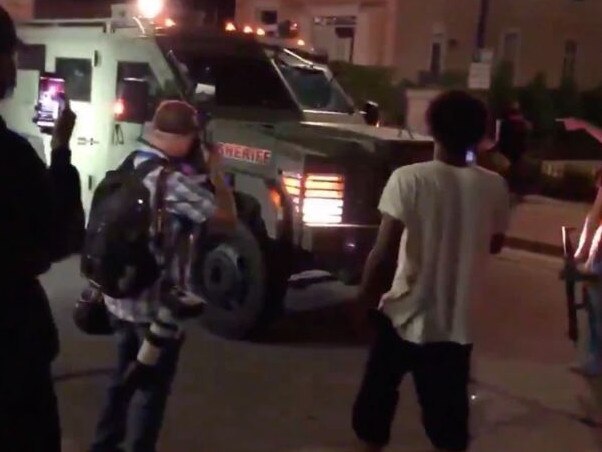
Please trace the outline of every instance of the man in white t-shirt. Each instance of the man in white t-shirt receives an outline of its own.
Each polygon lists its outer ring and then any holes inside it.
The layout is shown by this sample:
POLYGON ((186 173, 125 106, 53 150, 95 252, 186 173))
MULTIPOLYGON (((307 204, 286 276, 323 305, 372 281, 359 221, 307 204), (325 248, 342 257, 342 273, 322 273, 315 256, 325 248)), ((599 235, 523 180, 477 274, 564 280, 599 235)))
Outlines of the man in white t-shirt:
POLYGON ((468 447, 468 389, 471 342, 469 319, 469 304, 480 295, 480 286, 489 256, 500 252, 509 220, 509 192, 502 177, 472 164, 469 157, 485 136, 488 111, 482 102, 463 92, 452 91, 441 95, 433 101, 427 113, 427 120, 436 143, 434 161, 402 167, 392 174, 383 192, 379 206, 382 219, 375 245, 366 262, 358 303, 361 312, 366 315, 377 305, 381 294, 379 311, 372 316, 378 326, 378 334, 370 354, 363 383, 354 407, 353 427, 361 442, 361 451, 380 451, 387 445, 398 399, 398 387, 405 373, 412 372, 421 407, 424 427, 433 445, 440 450, 463 451, 468 447), (389 291, 382 276, 395 265, 397 258, 397 268, 389 291))

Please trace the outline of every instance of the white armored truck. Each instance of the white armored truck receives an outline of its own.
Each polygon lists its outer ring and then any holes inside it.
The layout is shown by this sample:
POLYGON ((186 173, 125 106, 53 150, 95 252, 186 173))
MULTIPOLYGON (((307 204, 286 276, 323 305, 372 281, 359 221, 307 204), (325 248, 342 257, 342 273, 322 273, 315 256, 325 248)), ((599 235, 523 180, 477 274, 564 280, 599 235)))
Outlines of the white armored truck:
POLYGON ((202 321, 212 330, 228 337, 244 337, 279 311, 291 276, 306 269, 323 268, 349 281, 357 275, 373 242, 379 221, 377 207, 379 196, 389 175, 396 167, 432 158, 432 139, 396 129, 369 125, 326 66, 313 61, 305 52, 253 34, 200 29, 167 22, 160 27, 154 22, 121 14, 106 20, 38 20, 19 24, 18 35, 25 44, 19 53, 18 85, 13 98, 0 107, 9 126, 29 138, 42 156, 47 155, 49 136, 42 135, 32 119, 38 95, 38 80, 41 73, 53 73, 66 81, 66 90, 78 119, 72 142, 73 162, 81 173, 83 203, 88 209, 94 189, 109 169, 113 169, 136 148, 157 103, 164 98, 184 97, 211 114, 209 133, 225 159, 227 173, 235 190, 241 223, 237 235, 206 237, 192 269, 210 303, 202 321))

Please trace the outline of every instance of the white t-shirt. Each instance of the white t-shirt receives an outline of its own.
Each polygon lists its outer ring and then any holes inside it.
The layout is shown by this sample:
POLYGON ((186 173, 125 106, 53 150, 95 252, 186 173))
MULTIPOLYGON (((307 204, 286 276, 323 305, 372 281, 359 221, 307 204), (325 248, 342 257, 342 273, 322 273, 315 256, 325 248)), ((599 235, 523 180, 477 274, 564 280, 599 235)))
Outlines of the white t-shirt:
POLYGON ((509 194, 505 181, 497 174, 476 166, 456 167, 437 161, 404 166, 393 173, 383 192, 379 206, 380 211, 401 221, 405 226, 400 245, 398 264, 391 290, 382 297, 381 309, 391 320, 403 339, 417 343, 448 341, 464 344, 471 343, 468 321, 470 302, 480 295, 480 286, 489 256, 492 235, 505 233, 509 223, 510 209, 509 194))

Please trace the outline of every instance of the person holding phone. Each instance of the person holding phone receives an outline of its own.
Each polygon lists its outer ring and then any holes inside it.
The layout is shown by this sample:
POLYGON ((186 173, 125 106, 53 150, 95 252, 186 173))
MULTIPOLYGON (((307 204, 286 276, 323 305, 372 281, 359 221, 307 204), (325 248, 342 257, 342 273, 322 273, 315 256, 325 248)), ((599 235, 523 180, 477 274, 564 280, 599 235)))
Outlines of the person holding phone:
MULTIPOLYGON (((46 167, 30 144, 23 138, 8 128, 0 116, 0 151, 2 158, 0 170, 0 257, 3 262, 0 278, 0 418, 0 443, 2 450, 58 452, 62 448, 57 402, 51 375, 51 364, 59 350, 58 336, 47 297, 38 279, 53 263, 79 250, 82 244, 84 229, 84 215, 80 197, 80 181, 78 171, 71 165, 69 145, 76 118, 67 103, 53 131, 50 167, 46 167)), ((18 42, 13 21, 5 10, 0 6, 0 100, 7 98, 16 86, 15 54, 18 42)))

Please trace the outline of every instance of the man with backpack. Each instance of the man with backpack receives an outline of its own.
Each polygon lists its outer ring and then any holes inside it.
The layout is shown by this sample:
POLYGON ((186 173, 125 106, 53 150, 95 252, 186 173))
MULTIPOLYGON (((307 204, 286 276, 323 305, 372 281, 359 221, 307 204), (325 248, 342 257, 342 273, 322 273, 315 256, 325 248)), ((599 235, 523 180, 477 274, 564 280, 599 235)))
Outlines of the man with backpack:
POLYGON ((134 451, 153 452, 156 447, 171 384, 175 374, 182 340, 180 321, 190 313, 195 313, 203 302, 187 291, 186 256, 191 232, 207 224, 224 229, 233 228, 238 220, 234 198, 221 170, 219 155, 210 149, 207 155, 210 186, 202 183, 189 162, 199 155, 199 125, 196 109, 183 101, 166 101, 159 106, 153 119, 151 132, 145 139, 146 145, 131 155, 113 177, 109 174, 101 186, 109 194, 111 179, 117 180, 124 175, 128 182, 108 195, 95 194, 85 248, 93 255, 96 243, 114 247, 101 234, 111 228, 111 222, 118 225, 123 221, 131 226, 128 237, 124 236, 119 240, 130 240, 137 234, 131 231, 136 204, 151 206, 151 215, 141 216, 147 220, 146 231, 139 231, 140 241, 129 244, 121 259, 114 258, 119 254, 119 246, 103 258, 84 259, 83 266, 90 265, 88 272, 104 293, 118 345, 118 362, 99 421, 91 451, 117 451, 125 439, 130 397, 135 390, 142 398, 135 408, 132 438, 134 451), (144 257, 149 249, 158 266, 144 257), (147 195, 137 188, 137 180, 147 190, 147 195), (109 275, 116 268, 120 268, 120 275, 109 275), (133 206, 124 210, 118 203, 133 206), (110 262, 105 271, 101 261, 110 262), (140 255, 137 263, 131 260, 140 255))
MULTIPOLYGON (((0 151, 2 158, 0 169, 0 255, 3 261, 0 284, 0 449, 10 451, 55 452, 61 450, 61 438, 58 408, 51 375, 51 364, 59 350, 58 336, 47 297, 38 279, 53 263, 80 249, 84 231, 84 215, 80 197, 80 181, 78 171, 71 165, 69 144, 75 122, 75 115, 67 104, 54 130, 51 142, 52 149, 50 167, 46 167, 30 144, 25 139, 8 129, 0 117, 0 151)), ((15 54, 18 42, 13 22, 4 9, 0 6, 0 100, 6 99, 16 84, 15 54)))

